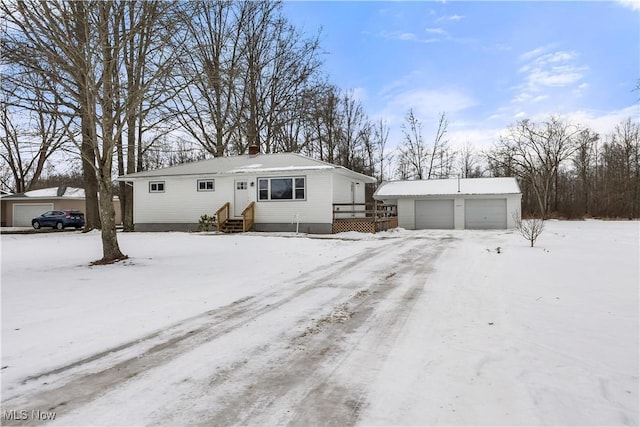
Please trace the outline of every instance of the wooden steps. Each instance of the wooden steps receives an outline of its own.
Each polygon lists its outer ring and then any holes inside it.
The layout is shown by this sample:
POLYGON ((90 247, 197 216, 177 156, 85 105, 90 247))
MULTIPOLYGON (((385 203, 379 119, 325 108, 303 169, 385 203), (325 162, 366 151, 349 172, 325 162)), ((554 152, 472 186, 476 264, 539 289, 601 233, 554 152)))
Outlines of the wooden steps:
POLYGON ((241 219, 228 219, 223 225, 221 231, 225 233, 239 233, 243 232, 243 220, 241 219))

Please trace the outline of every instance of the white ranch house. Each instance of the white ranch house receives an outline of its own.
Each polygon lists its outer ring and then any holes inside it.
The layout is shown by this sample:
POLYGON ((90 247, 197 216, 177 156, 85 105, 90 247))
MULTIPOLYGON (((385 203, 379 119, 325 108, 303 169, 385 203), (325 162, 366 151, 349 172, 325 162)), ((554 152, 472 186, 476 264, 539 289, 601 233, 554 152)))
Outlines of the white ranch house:
POLYGON ((468 178, 466 179, 449 179, 383 182, 373 195, 374 199, 397 205, 398 226, 407 229, 509 229, 515 227, 514 215, 519 218, 521 214, 521 191, 515 178, 468 178))
POLYGON ((238 226, 241 231, 251 228, 257 231, 297 231, 311 233, 332 233, 335 204, 363 205, 365 201, 365 184, 377 182, 374 178, 331 164, 294 153, 253 154, 230 157, 221 157, 160 169, 126 175, 118 178, 134 186, 134 222, 136 231, 164 231, 168 230, 191 231, 197 230, 200 217, 204 214, 217 216, 219 226, 226 227, 238 226))

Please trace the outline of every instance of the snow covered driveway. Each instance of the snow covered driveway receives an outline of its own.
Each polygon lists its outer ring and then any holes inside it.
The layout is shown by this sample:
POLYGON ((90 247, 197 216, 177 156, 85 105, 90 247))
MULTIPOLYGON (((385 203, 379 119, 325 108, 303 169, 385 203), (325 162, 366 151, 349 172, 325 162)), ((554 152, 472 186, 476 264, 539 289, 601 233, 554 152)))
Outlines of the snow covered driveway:
POLYGON ((351 233, 319 239, 293 235, 251 234, 233 236, 177 233, 120 234, 121 247, 132 259, 113 266, 88 267, 87 262, 100 257, 99 234, 53 233, 38 235, 2 235, 2 424, 91 425, 188 425, 515 424, 638 425, 638 222, 550 222, 535 249, 528 248, 525 240, 509 231, 389 232, 373 236, 351 233), (55 415, 55 420, 38 421, 32 411, 55 415))

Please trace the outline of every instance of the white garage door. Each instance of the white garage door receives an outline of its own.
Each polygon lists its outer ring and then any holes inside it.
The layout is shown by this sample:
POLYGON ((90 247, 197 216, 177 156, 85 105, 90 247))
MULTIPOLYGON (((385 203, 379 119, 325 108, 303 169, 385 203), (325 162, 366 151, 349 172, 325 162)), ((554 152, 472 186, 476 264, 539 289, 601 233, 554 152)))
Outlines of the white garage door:
POLYGON ((454 229, 454 199, 448 199, 446 200, 415 200, 415 229, 454 229))
POLYGON ((42 203, 40 204, 13 204, 13 227, 27 227, 31 226, 31 219, 49 210, 53 210, 53 203, 42 203))
POLYGON ((465 202, 465 229, 507 229, 507 214, 506 199, 467 199, 465 202))

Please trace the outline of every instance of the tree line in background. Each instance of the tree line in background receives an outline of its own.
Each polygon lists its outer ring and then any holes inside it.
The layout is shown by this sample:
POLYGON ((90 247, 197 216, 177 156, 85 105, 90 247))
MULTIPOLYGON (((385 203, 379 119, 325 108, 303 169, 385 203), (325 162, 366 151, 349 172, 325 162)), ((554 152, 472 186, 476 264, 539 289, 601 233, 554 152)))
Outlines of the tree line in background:
MULTIPOLYGON (((244 154, 250 145, 257 145, 264 153, 297 152, 376 177, 380 181, 387 179, 434 179, 458 176, 518 176, 522 187, 524 211, 541 214, 638 216, 638 124, 630 120, 619 125, 615 133, 602 139, 591 131, 553 117, 545 123, 517 122, 490 151, 480 153, 469 143, 456 150, 447 136, 448 120, 443 112, 435 137, 425 140, 421 120, 409 109, 403 128, 403 140, 394 151, 388 149, 389 128, 383 120, 370 120, 354 93, 334 86, 323 72, 319 34, 309 37, 286 20, 280 2, 223 0, 178 2, 130 1, 29 1, 3 2, 0 7, 5 22, 2 35, 2 80, 0 96, 1 157, 0 178, 4 187, 20 193, 38 187, 53 174, 50 160, 63 154, 78 165, 87 197, 87 228, 102 228, 105 261, 124 257, 117 244, 112 203, 114 176, 211 157, 244 154)), ((125 230, 133 229, 132 189, 121 181, 115 191, 120 197, 125 230)))
POLYGON ((523 196, 523 213, 546 218, 551 216, 574 218, 589 216, 616 218, 640 218, 640 125, 629 118, 616 126, 612 133, 602 137, 589 128, 553 116, 544 122, 536 123, 529 120, 522 120, 511 126, 486 154, 490 176, 518 176, 523 196))

